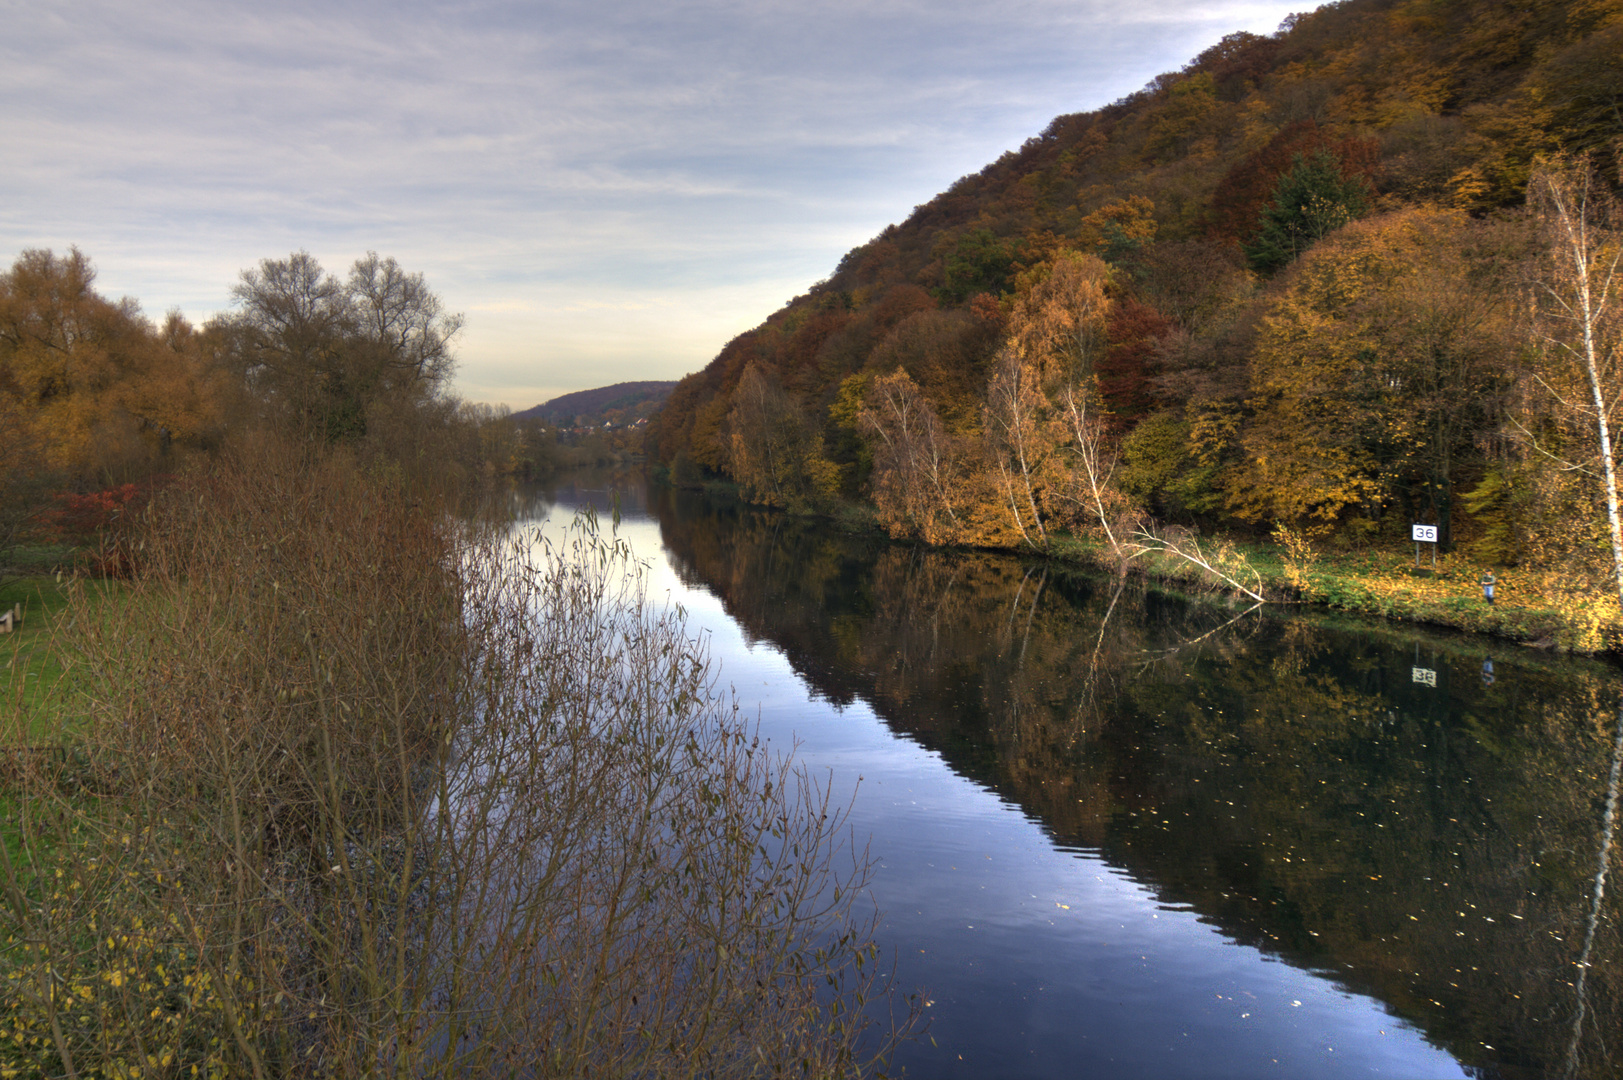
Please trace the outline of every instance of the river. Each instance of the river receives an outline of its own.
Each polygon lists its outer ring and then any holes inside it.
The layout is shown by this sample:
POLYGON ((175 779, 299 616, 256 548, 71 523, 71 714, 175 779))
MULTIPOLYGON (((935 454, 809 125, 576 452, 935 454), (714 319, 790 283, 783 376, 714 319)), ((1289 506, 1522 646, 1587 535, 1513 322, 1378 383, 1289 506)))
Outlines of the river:
POLYGON ((852 824, 877 861, 871 891, 883 915, 879 938, 901 987, 921 993, 929 1032, 903 1048, 896 1062, 914 1077, 1623 1077, 1616 857, 1606 810, 1616 800, 1623 679, 1609 665, 1547 656, 1498 642, 1337 619, 1318 613, 1192 601, 1011 556, 926 550, 697 494, 646 486, 637 474, 586 473, 515 497, 513 510, 523 527, 554 529, 586 506, 610 520, 648 567, 650 597, 682 605, 691 632, 707 638, 722 685, 759 716, 762 734, 854 797, 852 824))

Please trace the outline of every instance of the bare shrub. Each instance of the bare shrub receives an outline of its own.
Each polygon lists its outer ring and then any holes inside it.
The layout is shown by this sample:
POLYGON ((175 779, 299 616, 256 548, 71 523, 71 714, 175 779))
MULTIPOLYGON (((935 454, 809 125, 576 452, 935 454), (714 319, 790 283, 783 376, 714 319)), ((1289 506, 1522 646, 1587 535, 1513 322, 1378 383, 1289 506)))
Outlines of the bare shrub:
POLYGON ((137 541, 141 570, 123 603, 98 610, 77 599, 60 642, 89 670, 88 728, 13 768, 4 841, 5 895, 14 923, 3 959, 1 1064, 37 1075, 352 1076, 603 1076, 852 1075, 874 1071, 912 1018, 868 1032, 878 976, 871 918, 857 915, 869 868, 828 788, 759 744, 735 706, 712 693, 707 655, 685 632, 681 613, 648 605, 625 547, 585 520, 560 545, 520 548, 412 509, 408 499, 369 484, 343 455, 265 443, 216 473, 183 479, 153 503, 137 541))

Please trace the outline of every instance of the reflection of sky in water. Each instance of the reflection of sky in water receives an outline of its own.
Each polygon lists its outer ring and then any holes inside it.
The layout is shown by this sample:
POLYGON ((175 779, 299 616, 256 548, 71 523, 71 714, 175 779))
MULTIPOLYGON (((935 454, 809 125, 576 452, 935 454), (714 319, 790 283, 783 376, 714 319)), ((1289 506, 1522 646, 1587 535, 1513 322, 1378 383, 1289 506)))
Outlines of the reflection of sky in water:
MULTIPOLYGON (((1062 849, 1016 805, 947 768, 937 753, 895 736, 862 700, 840 711, 811 690, 776 647, 746 638, 713 593, 687 587, 664 557, 658 524, 636 503, 623 502, 618 533, 648 565, 648 597, 682 605, 691 632, 708 636, 722 689, 731 686, 749 713, 758 705, 763 736, 785 748, 799 741, 799 760, 843 786, 862 778, 852 820, 857 838, 869 838, 878 867, 872 892, 885 917, 880 944, 896 958, 899 985, 924 989, 930 1033, 899 1056, 911 1076, 1036 1077, 1466 1076, 1456 1062, 1373 1000, 1227 939, 1189 910, 1165 907, 1144 887, 1090 853, 1062 849)), ((555 536, 580 505, 608 506, 606 491, 564 488, 540 528, 555 536)))

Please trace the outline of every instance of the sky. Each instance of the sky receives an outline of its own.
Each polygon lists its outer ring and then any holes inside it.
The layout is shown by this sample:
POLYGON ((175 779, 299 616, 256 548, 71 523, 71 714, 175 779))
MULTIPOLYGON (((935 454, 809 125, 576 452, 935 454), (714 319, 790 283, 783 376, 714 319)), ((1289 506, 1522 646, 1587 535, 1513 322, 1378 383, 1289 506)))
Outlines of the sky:
POLYGON ((367 250, 394 257, 466 317, 454 390, 467 399, 525 408, 564 393, 633 379, 676 379, 705 365, 726 342, 832 272, 840 257, 936 194, 1042 131, 1054 116, 1096 108, 1132 92, 1234 30, 1271 33, 1288 12, 1312 5, 1261 0, 821 0, 537 0, 233 3, 199 0, 134 5, 125 0, 0 0, 0 267, 28 248, 79 249, 94 261, 103 295, 134 297, 154 319, 175 308, 198 324, 229 307, 231 286, 257 261, 306 249, 339 277, 367 250))

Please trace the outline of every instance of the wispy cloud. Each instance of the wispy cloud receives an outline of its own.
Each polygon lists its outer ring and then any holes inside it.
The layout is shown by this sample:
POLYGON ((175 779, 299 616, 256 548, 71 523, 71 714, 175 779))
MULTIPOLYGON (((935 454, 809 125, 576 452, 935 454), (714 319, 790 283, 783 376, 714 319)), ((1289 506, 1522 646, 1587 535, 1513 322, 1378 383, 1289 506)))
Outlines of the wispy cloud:
POLYGON ((86 0, 72 4, 7 4, 0 50, 0 256, 31 246, 81 246, 101 267, 103 289, 202 318, 222 307, 240 268, 305 247, 337 271, 368 248, 388 253, 425 274, 453 308, 469 312, 461 378, 468 395, 523 406, 539 391, 561 392, 625 377, 676 377, 703 364, 726 340, 829 271, 842 253, 953 181, 1039 130, 1051 116, 1112 101, 1232 29, 1271 30, 1291 4, 921 0, 651 3, 592 0, 254 5, 185 0, 160 6, 86 0))

